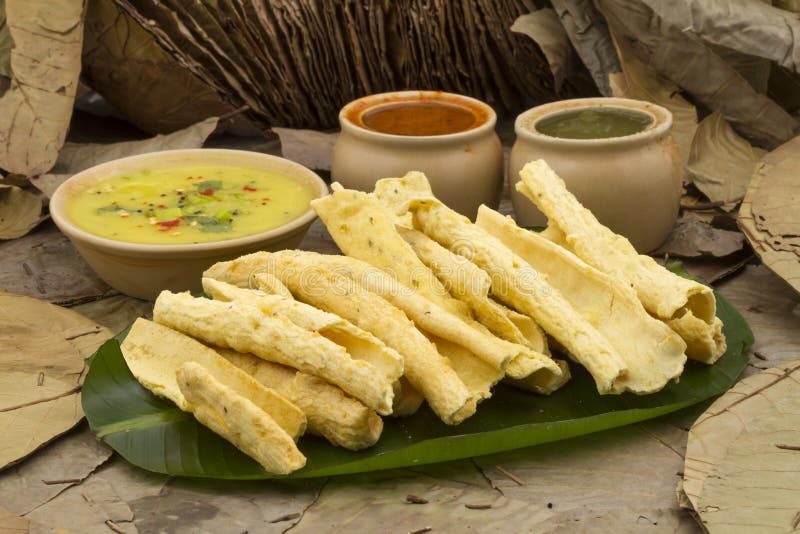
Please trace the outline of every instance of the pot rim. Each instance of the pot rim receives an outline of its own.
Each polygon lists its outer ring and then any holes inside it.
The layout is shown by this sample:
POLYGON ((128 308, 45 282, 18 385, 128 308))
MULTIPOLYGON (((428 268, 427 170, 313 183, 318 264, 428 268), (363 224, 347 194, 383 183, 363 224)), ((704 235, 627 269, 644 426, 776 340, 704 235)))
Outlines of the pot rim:
POLYGON ((311 200, 329 195, 327 184, 313 171, 295 162, 277 156, 244 150, 200 148, 196 149, 180 149, 151 152, 116 159, 93 166, 70 177, 57 188, 50 201, 50 213, 56 225, 71 240, 76 240, 82 245, 105 253, 143 258, 196 257, 205 257, 256 244, 264 245, 303 230, 318 217, 311 206, 295 219, 275 228, 237 238, 199 243, 171 244, 149 244, 120 241, 102 237, 82 229, 73 222, 66 213, 66 206, 69 198, 89 185, 146 162, 157 165, 160 160, 193 159, 192 164, 199 161, 221 159, 233 165, 258 160, 262 168, 290 172, 290 177, 307 185, 314 195, 311 200))
POLYGON ((547 103, 530 109, 518 115, 515 121, 515 132, 518 138, 543 144, 580 147, 593 147, 615 145, 633 144, 658 138, 666 134, 670 131, 673 121, 671 112, 662 106, 646 101, 613 97, 595 97, 565 100, 547 103), (643 113, 653 118, 652 123, 642 131, 629 135, 616 137, 595 139, 575 139, 554 137, 538 132, 535 128, 535 124, 541 120, 563 112, 581 109, 599 108, 614 108, 643 113))
POLYGON ((497 116, 493 108, 483 101, 462 94, 430 90, 408 90, 371 94, 352 101, 342 107, 339 113, 339 121, 342 132, 346 132, 363 139, 411 145, 418 144, 443 144, 474 139, 494 132, 497 116), (477 126, 468 130, 449 134, 413 136, 389 134, 361 127, 350 120, 347 115, 360 107, 359 116, 380 105, 392 103, 394 99, 408 100, 422 99, 458 105, 459 101, 463 103, 465 107, 476 107, 485 112, 487 117, 485 121, 477 126))

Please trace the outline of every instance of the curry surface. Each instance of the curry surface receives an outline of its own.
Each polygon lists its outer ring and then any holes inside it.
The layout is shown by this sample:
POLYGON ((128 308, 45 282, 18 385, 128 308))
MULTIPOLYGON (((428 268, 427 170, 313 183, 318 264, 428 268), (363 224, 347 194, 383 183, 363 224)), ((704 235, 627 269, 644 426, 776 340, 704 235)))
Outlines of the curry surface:
POLYGON ((306 186, 287 176, 268 171, 236 166, 187 166, 183 167, 145 169, 114 176, 90 185, 67 202, 67 214, 72 222, 89 233, 114 240, 145 244, 186 244, 226 240, 254 234, 281 226, 298 217, 308 210, 312 193, 306 186))

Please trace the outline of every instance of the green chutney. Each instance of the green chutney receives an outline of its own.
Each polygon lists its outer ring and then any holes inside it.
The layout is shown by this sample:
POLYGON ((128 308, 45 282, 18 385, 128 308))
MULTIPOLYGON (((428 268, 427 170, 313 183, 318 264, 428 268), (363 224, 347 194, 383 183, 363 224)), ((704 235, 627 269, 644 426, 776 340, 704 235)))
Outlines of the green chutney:
POLYGON ((654 120, 647 114, 610 107, 597 107, 599 108, 583 109, 561 112, 535 122, 535 130, 545 135, 552 137, 570 139, 603 139, 627 136, 641 132, 648 128, 654 120))
POLYGON ((186 166, 181 167, 144 169, 115 176, 94 183, 68 200, 67 215, 81 229, 97 236, 130 243, 151 244, 181 244, 200 243, 233 239, 273 229, 296 219, 309 209, 312 193, 309 188, 290 177, 270 171, 234 166, 186 166))

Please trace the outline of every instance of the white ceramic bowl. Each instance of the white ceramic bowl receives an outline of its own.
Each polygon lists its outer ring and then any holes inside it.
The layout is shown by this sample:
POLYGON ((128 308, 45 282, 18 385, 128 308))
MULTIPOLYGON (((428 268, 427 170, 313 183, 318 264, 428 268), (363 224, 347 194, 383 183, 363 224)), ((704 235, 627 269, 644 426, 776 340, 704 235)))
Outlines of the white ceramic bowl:
POLYGON ((212 264, 260 250, 272 251, 297 247, 316 216, 311 208, 295 219, 277 228, 234 239, 194 244, 159 245, 130 243, 99 237, 76 226, 65 213, 68 199, 93 183, 126 172, 159 166, 200 165, 241 166, 272 171, 293 178, 313 191, 313 199, 328 195, 328 187, 317 174, 297 163, 278 157, 255 152, 220 149, 190 149, 149 153, 120 159, 101 164, 76 174, 58 187, 50 201, 50 213, 55 223, 70 240, 85 260, 104 281, 121 292, 135 297, 153 300, 163 289, 199 291, 201 287, 201 273, 212 264))

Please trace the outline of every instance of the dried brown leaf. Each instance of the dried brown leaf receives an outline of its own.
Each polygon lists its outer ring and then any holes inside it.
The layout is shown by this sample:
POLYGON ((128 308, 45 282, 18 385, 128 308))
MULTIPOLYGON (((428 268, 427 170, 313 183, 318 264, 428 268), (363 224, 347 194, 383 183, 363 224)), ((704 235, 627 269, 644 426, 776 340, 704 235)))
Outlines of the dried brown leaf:
POLYGON ((124 295, 116 295, 110 297, 74 306, 70 309, 90 319, 114 332, 120 332, 131 324, 135 319, 152 314, 153 303, 124 295))
POLYGON ((545 8, 517 17, 510 29, 513 32, 524 34, 534 40, 541 49, 546 58, 554 78, 555 90, 559 92, 564 79, 570 74, 573 50, 568 36, 555 11, 549 8, 545 8))
POLYGON ((707 256, 724 257, 742 249, 744 245, 744 237, 740 232, 717 229, 706 223, 698 220, 684 218, 678 221, 675 227, 668 237, 666 241, 654 254, 659 255, 668 254, 672 256, 688 257, 707 256))
POLYGON ((63 529, 50 527, 13 513, 0 505, 0 523, 3 527, 2 532, 9 534, 69 534, 69 532, 63 529))
POLYGON ((5 5, 5 0, 0 0, 0 78, 0 94, 4 91, 2 78, 11 78, 11 49, 13 44, 8 26, 6 22, 5 5))
POLYGON ((609 74, 609 80, 614 96, 649 101, 665 107, 672 113, 673 123, 671 134, 676 143, 684 165, 688 159, 691 145, 697 126, 697 115, 695 107, 680 95, 678 87, 650 68, 637 58, 631 45, 623 38, 616 38, 617 52, 622 65, 622 72, 609 74))
POLYGON ((715 112, 701 121, 693 138, 686 170, 689 177, 696 187, 701 191, 713 202, 725 202, 722 208, 731 211, 744 196, 758 161, 764 154, 763 150, 752 147, 750 143, 736 134, 720 112, 715 112))
POLYGON ((20 238, 0 243, 0 291, 11 291, 54 303, 68 306, 117 293, 100 279, 82 258, 66 236, 51 222, 47 222, 37 231, 20 238))
POLYGON ((589 71, 602 96, 613 96, 612 88, 609 82, 609 76, 613 73, 619 73, 622 69, 606 22, 591 0, 552 0, 552 4, 571 42, 582 61, 589 71))
POLYGON ((800 359, 744 379, 704 412, 690 430, 687 449, 683 489, 706 529, 790 531, 800 502, 800 463, 796 452, 775 445, 789 443, 800 443, 800 359))
POLYGON ((86 358, 112 335, 108 330, 72 311, 31 298, 7 293, 0 296, 0 389, 3 393, 0 403, 0 435, 5 436, 0 443, 0 470, 20 460, 52 439, 70 429, 82 419, 79 390, 86 358))
POLYGON ((671 25, 638 0, 598 0, 598 4, 614 33, 635 41, 642 61, 692 95, 712 110, 719 111, 742 132, 766 145, 774 146, 791 138, 800 125, 793 117, 768 97, 757 92, 746 79, 697 37, 682 32, 680 28, 671 25))
MULTIPOLYGON (((88 425, 80 425, 79 428, 62 437, 24 461, 7 469, 0 474, 0 502, 12 512, 23 515, 39 509, 48 502, 56 502, 74 482, 48 484, 44 481, 73 480, 84 481, 112 456, 113 450, 97 438, 88 425)), ((44 523, 66 525, 70 523, 66 506, 61 506, 61 515, 36 518, 44 523)), ((86 532, 84 529, 75 532, 86 532)))
POLYGON ((0 185, 11 185, 21 187, 25 187, 31 184, 28 177, 20 174, 9 174, 0 178, 0 185))
MULTIPOLYGON (((237 109, 247 103, 249 116, 264 126, 323 129, 334 127, 340 106, 365 94, 408 88, 434 88, 477 96, 493 105, 500 112, 518 112, 538 102, 552 99, 555 93, 546 59, 534 42, 507 30, 516 18, 529 10, 529 6, 518 0, 477 0, 470 2, 446 2, 439 0, 413 0, 402 3, 368 0, 360 2, 324 2, 301 0, 294 2, 219 0, 212 2, 188 2, 184 0, 112 0, 126 22, 110 9, 109 0, 97 0, 98 9, 106 9, 102 23, 89 29, 86 62, 90 79, 98 77, 97 89, 110 99, 121 100, 132 94, 141 102, 147 89, 127 88, 141 74, 157 96, 156 102, 168 121, 170 110, 160 104, 172 100, 180 110, 191 111, 191 95, 177 86, 178 75, 170 70, 176 65, 185 69, 209 91, 237 109), (160 73, 165 74, 164 86, 176 88, 173 100, 168 99, 154 83, 160 73), (151 51, 137 56, 136 43, 148 49, 155 43, 170 57, 151 51), (138 36, 142 31, 151 35, 150 41, 138 36), (130 20, 139 28, 126 27, 130 20)), ((565 78, 560 96, 573 97, 593 92, 584 69, 579 64, 576 74, 565 78)), ((148 111, 149 129, 162 128, 157 115, 148 111)), ((128 116, 138 113, 135 107, 126 107, 128 116)))
POLYGON ((327 170, 331 169, 334 145, 338 137, 338 133, 329 133, 310 130, 297 130, 285 128, 272 128, 280 139, 282 156, 312 169, 327 170))
POLYGON ((0 167, 9 171, 29 175, 40 174, 49 170, 56 160, 67 133, 78 83, 83 35, 83 21, 85 2, 81 0, 6 0, 6 22, 13 45, 10 54, 10 80, 8 88, 0 98, 0 167))
POLYGON ((782 278, 797 291, 800 292, 800 243, 796 240, 800 232, 800 219, 796 208, 800 199, 800 185, 797 180, 797 170, 800 166, 800 137, 797 137, 766 155, 757 166, 739 211, 738 223, 756 253, 766 266, 782 278))
POLYGON ((218 93, 163 48, 152 34, 146 31, 129 15, 123 11, 111 0, 94 0, 88 3, 83 54, 83 74, 93 88, 103 94, 110 103, 131 122, 141 129, 153 133, 166 133, 187 127, 210 116, 218 116, 233 110, 232 106, 224 102, 218 93))
POLYGON ((746 54, 777 62, 782 66, 800 72, 800 19, 789 12, 774 8, 770 2, 732 2, 726 0, 641 0, 670 25, 681 30, 684 34, 746 54))
POLYGON ((0 240, 14 239, 25 235, 38 225, 42 220, 42 201, 40 197, 21 188, 13 185, 0 185, 0 240))
POLYGON ((49 198, 58 186, 74 174, 98 164, 124 157, 151 152, 177 149, 200 148, 216 127, 219 121, 215 116, 204 120, 187 128, 165 135, 158 135, 149 139, 108 144, 82 143, 66 143, 61 151, 52 173, 42 175, 31 179, 32 184, 49 198))

